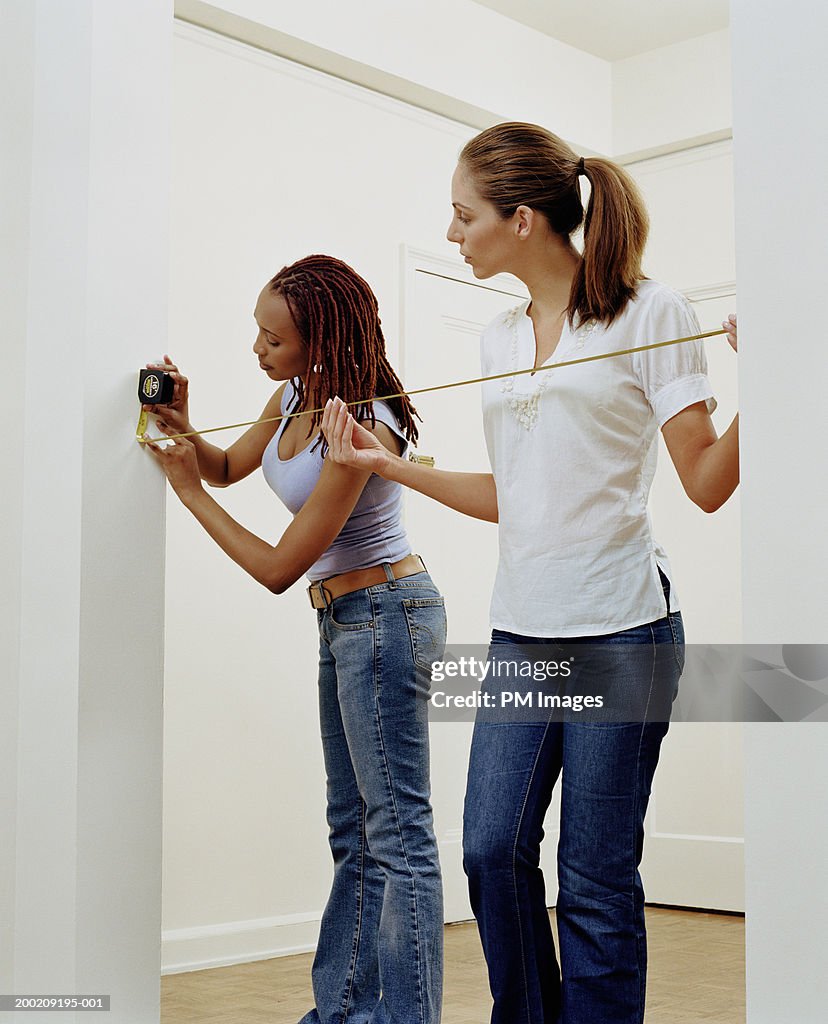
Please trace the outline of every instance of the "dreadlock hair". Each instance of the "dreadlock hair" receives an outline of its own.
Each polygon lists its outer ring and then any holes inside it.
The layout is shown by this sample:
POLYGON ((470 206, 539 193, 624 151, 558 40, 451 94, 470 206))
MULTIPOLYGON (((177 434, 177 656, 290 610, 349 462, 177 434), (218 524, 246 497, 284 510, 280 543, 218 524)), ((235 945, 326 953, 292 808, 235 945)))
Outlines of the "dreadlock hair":
MULTIPOLYGON (((269 282, 272 291, 284 297, 294 322, 308 349, 308 390, 301 376, 292 381, 297 393, 296 410, 321 409, 329 398, 338 395, 347 403, 403 392, 403 385, 388 362, 376 297, 367 282, 342 260, 318 254, 308 256, 280 270, 269 282)), ((419 434, 413 418, 419 415, 406 395, 387 399, 405 435, 415 445, 419 434)), ((370 419, 372 427, 376 425, 372 399, 350 410, 358 421, 370 419)), ((310 414, 307 438, 321 425, 322 411, 310 414)), ((312 450, 322 443, 324 455, 328 444, 321 433, 312 450)))

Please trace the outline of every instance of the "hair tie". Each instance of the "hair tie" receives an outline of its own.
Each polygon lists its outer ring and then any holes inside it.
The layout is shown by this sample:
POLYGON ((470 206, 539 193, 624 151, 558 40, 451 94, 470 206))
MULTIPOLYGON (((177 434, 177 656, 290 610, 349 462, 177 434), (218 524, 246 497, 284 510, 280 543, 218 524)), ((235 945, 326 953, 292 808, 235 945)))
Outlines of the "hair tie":
POLYGON ((581 157, 578 162, 576 173, 579 176, 586 173, 585 162, 584 157, 581 157))

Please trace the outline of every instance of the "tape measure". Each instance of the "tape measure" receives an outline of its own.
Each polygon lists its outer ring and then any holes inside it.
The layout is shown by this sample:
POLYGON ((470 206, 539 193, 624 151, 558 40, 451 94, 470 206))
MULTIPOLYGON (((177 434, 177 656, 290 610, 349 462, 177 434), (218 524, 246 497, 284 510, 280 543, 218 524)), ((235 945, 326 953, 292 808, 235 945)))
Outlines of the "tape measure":
POLYGON ((139 371, 138 394, 139 401, 143 404, 166 405, 172 401, 174 396, 174 381, 169 373, 148 369, 143 369, 139 371))
MULTIPOLYGON (((138 398, 141 404, 166 405, 172 401, 174 396, 174 382, 169 373, 148 369, 141 369, 139 373, 138 388, 138 398)), ((148 411, 142 409, 140 413, 138 423, 136 427, 136 438, 142 438, 148 427, 148 411)))
MULTIPOLYGON (((609 352, 605 352, 541 366, 503 372, 498 374, 425 387, 376 397, 372 399, 363 399, 346 402, 346 406, 358 406, 371 402, 444 390, 469 385, 562 368, 571 366, 705 339, 726 334, 726 330, 718 329, 691 335, 609 352)), ((161 440, 172 440, 277 421, 324 412, 324 408, 302 410, 277 416, 248 421, 170 435, 165 438, 143 438, 147 421, 144 412, 136 433, 141 444, 161 440)), ((158 378, 169 378, 169 382, 159 381, 157 386, 162 398, 167 387, 169 395, 165 401, 155 397, 151 404, 164 404, 172 400, 173 382, 167 373, 142 370, 139 385, 139 398, 145 405, 151 402, 141 391, 146 375, 154 374, 158 378)), ((410 461, 430 465, 434 464, 432 457, 409 455, 410 461)), ((149 384, 151 390, 155 385, 149 384)))

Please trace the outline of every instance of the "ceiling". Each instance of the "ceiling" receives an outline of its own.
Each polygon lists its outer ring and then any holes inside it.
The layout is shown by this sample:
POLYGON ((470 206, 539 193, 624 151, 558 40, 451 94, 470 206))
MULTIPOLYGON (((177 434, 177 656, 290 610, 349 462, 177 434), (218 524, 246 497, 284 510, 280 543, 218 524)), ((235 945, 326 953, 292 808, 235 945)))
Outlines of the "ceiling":
POLYGON ((610 61, 621 59, 729 27, 729 0, 474 0, 479 4, 584 51, 610 61))

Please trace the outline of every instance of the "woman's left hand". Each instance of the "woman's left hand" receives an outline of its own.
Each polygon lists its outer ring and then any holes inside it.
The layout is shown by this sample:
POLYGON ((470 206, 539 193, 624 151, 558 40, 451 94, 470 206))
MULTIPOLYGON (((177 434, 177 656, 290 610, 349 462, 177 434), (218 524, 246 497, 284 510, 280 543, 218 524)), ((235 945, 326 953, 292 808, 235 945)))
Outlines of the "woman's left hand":
POLYGON ((732 348, 737 352, 737 315, 734 313, 730 313, 727 320, 722 322, 723 329, 727 332, 726 336, 732 348))
POLYGON ((162 448, 148 439, 148 435, 144 434, 145 446, 160 466, 176 494, 184 501, 187 495, 202 489, 202 485, 195 447, 189 439, 179 438, 162 448))

